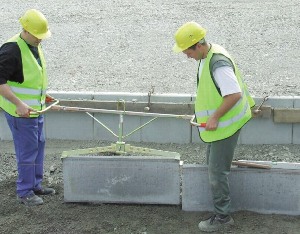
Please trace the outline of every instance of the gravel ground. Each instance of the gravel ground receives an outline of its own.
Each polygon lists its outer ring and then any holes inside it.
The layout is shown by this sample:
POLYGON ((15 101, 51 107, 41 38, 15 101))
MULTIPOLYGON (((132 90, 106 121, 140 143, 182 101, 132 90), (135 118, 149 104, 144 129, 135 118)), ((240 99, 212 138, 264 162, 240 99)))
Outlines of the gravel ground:
MULTIPOLYGON (((148 92, 151 86, 155 86, 155 93, 195 93, 197 62, 188 59, 182 54, 176 55, 171 50, 174 42, 173 35, 179 26, 188 21, 195 20, 208 29, 207 39, 211 42, 223 45, 234 57, 242 72, 252 94, 256 96, 273 95, 299 95, 300 85, 298 77, 300 70, 299 62, 300 34, 300 4, 298 0, 285 1, 281 0, 252 1, 238 0, 201 1, 199 5, 196 1, 182 0, 165 1, 159 0, 113 0, 109 1, 95 0, 84 1, 80 0, 63 1, 59 0, 16 0, 12 1, 1 0, 0 8, 1 14, 1 28, 0 41, 4 42, 13 35, 21 31, 17 20, 27 8, 37 8, 45 14, 49 21, 53 37, 43 42, 44 50, 48 65, 50 91, 96 91, 148 92)), ((91 233, 182 234, 199 233, 197 223, 209 214, 205 212, 184 212, 177 206, 110 205, 100 204, 63 204, 62 171, 60 157, 62 150, 108 145, 104 142, 52 141, 47 142, 47 155, 45 165, 45 185, 50 185, 56 188, 59 194, 45 199, 44 206, 28 209, 16 203, 15 194, 15 182, 16 172, 12 142, 0 141, 0 195, 1 199, 0 214, 0 233, 91 233)), ((258 233, 277 234, 281 233, 296 234, 300 229, 300 216, 264 215, 243 211, 233 213, 237 226, 225 233, 238 233, 247 234, 258 233)), ((259 146, 238 146, 235 159, 248 159, 299 162, 300 148, 296 145, 263 145, 259 146)), ((196 144, 179 145, 175 144, 142 144, 147 147, 180 152, 185 163, 204 163, 205 146, 196 144)))
POLYGON ((203 1, 199 4, 190 0, 174 0, 170 1, 154 0, 113 0, 109 1, 97 0, 73 0, 69 1, 55 0, 13 0, 1 0, 1 28, 0 41, 4 41, 21 30, 17 18, 23 14, 24 10, 33 7, 41 10, 48 18, 53 37, 43 43, 47 61, 51 90, 80 91, 105 91, 148 92, 151 86, 155 86, 155 93, 195 93, 197 63, 192 60, 187 60, 183 54, 177 55, 172 52, 174 31, 185 22, 193 20, 198 22, 208 29, 207 39, 214 43, 218 43, 226 47, 235 59, 241 70, 252 94, 256 96, 273 95, 299 95, 300 89, 299 77, 300 39, 300 2, 296 0, 262 0, 233 0, 203 1))

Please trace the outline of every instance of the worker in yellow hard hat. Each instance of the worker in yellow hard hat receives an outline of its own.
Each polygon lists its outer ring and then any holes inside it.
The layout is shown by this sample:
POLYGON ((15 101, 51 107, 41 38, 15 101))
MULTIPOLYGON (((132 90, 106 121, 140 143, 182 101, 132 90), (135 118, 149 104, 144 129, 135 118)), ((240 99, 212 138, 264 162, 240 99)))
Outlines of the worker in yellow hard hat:
POLYGON ((46 94, 48 83, 47 77, 46 64, 42 49, 40 45, 41 41, 51 36, 47 20, 43 14, 39 11, 34 9, 29 9, 20 19, 22 29, 21 33, 14 36, 1 46, 0 51, 0 107, 4 110, 4 114, 11 131, 14 142, 18 172, 17 185, 17 195, 19 202, 29 206, 33 206, 43 204, 43 199, 38 196, 54 194, 55 190, 51 188, 46 188, 42 187, 45 140, 43 129, 44 119, 43 115, 36 114, 36 112, 45 108, 45 101, 47 96, 49 101, 53 98, 46 94))
POLYGON ((251 108, 255 104, 252 98, 249 94, 245 84, 233 59, 227 51, 219 45, 207 42, 206 37, 207 30, 195 22, 188 22, 181 26, 175 33, 175 44, 172 50, 177 53, 182 52, 189 58, 199 61, 197 73, 197 94, 195 104, 195 114, 198 125, 199 135, 202 140, 208 143, 207 152, 207 159, 209 179, 213 198, 214 209, 214 213, 210 218, 199 223, 200 230, 209 232, 216 231, 230 225, 234 224, 234 221, 230 214, 231 202, 229 189, 228 176, 230 169, 241 128, 251 119, 251 108))

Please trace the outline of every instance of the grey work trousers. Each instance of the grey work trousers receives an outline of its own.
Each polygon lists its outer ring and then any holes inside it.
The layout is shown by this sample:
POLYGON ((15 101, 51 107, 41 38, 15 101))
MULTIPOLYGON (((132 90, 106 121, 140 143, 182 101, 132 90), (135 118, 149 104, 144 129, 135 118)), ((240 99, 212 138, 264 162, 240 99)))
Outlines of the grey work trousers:
POLYGON ((230 213, 231 205, 228 177, 230 171, 231 165, 240 132, 240 130, 235 133, 235 134, 228 138, 214 142, 208 144, 207 151, 207 158, 209 181, 213 197, 214 211, 216 214, 227 215, 230 213))

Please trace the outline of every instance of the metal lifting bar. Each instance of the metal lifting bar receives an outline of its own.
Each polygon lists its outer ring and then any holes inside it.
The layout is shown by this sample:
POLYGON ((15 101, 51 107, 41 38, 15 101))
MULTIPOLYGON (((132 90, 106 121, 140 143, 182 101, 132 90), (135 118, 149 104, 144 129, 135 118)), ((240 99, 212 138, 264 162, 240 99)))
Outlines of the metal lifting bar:
POLYGON ((155 154, 162 155, 168 154, 171 152, 162 151, 158 151, 158 150, 139 147, 130 146, 129 144, 125 144, 124 138, 129 136, 147 125, 153 121, 160 117, 169 118, 179 118, 188 120, 192 121, 193 115, 180 115, 170 114, 152 113, 138 112, 130 111, 126 111, 125 106, 125 102, 122 98, 117 102, 123 104, 123 110, 113 110, 101 109, 87 108, 77 107, 63 106, 57 105, 59 101, 54 99, 54 102, 45 109, 41 111, 31 112, 34 113, 42 114, 49 110, 73 112, 84 112, 92 118, 114 136, 118 138, 117 142, 109 147, 98 147, 95 149, 90 149, 93 153, 95 150, 99 152, 104 152, 108 150, 113 151, 117 153, 126 153, 130 152, 137 153, 155 154), (153 117, 153 118, 130 132, 124 136, 124 115, 138 116, 153 117), (119 126, 118 135, 113 132, 112 130, 99 120, 90 113, 119 114, 119 126))
MULTIPOLYGON (((190 125, 198 127, 205 127, 207 123, 200 123, 194 122, 196 115, 178 115, 170 114, 150 113, 140 112, 126 111, 125 106, 125 101, 122 99, 118 101, 118 106, 119 108, 119 103, 123 102, 123 110, 111 110, 103 109, 83 108, 77 107, 61 106, 57 105, 59 101, 54 99, 54 102, 46 108, 44 110, 35 112, 41 114, 51 109, 51 110, 77 112, 84 112, 92 118, 114 136, 118 138, 117 142, 109 146, 92 148, 67 151, 63 151, 62 158, 63 158, 76 154, 76 155, 89 154, 96 154, 108 152, 113 153, 122 154, 133 153, 153 155, 162 156, 169 156, 171 155, 179 159, 181 157, 178 153, 147 148, 131 146, 130 144, 125 144, 124 138, 131 135, 137 131, 144 127, 153 121, 160 117, 178 118, 190 120, 190 125), (124 115, 147 116, 155 118, 153 118, 124 136, 124 115), (116 134, 109 128, 103 123, 93 116, 91 113, 100 113, 119 114, 119 130, 118 135, 116 134)), ((233 165, 267 169, 272 168, 269 166, 246 162, 234 161, 233 165)), ((262 102, 255 111, 259 112, 263 104, 269 97, 265 97, 262 102)), ((150 105, 148 102, 148 108, 150 105)))

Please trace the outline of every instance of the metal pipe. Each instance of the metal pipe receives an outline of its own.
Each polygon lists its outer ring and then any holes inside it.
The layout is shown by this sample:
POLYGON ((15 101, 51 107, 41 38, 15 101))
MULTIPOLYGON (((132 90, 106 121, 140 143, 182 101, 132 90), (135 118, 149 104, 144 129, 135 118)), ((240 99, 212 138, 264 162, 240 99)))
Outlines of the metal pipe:
POLYGON ((85 113, 95 120, 97 122, 103 127, 110 132, 113 136, 118 137, 115 133, 104 124, 88 112, 85 112, 85 113))
POLYGON ((99 113, 116 114, 120 114, 138 116, 142 116, 157 117, 161 117, 178 118, 190 120, 192 117, 193 119, 193 115, 179 115, 171 114, 151 113, 139 112, 120 110, 115 110, 99 109, 89 108, 73 107, 56 105, 51 107, 52 110, 60 111, 79 112, 84 112, 99 113))

